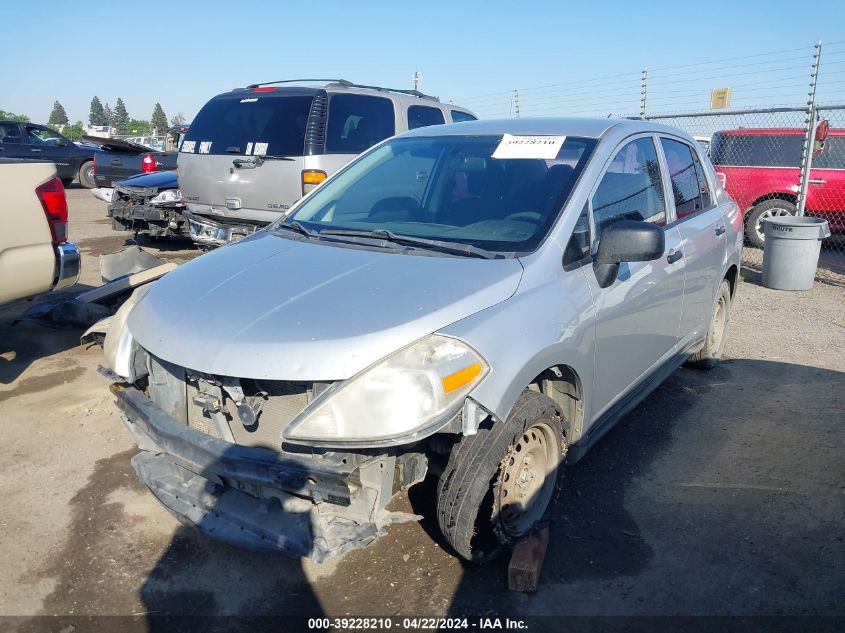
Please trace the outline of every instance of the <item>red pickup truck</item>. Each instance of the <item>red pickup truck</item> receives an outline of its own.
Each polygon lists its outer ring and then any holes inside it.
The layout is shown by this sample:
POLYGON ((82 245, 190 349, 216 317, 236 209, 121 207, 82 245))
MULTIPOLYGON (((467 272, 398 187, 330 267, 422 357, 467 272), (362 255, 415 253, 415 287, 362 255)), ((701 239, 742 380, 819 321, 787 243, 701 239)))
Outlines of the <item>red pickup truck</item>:
MULTIPOLYGON (((803 129, 737 129, 716 132, 712 137, 710 153, 713 164, 726 190, 744 212, 747 240, 752 246, 763 247, 762 221, 768 217, 795 214, 804 136, 803 129)), ((814 155, 807 193, 806 215, 827 218, 832 232, 845 232, 845 129, 830 129, 821 150, 814 155)))

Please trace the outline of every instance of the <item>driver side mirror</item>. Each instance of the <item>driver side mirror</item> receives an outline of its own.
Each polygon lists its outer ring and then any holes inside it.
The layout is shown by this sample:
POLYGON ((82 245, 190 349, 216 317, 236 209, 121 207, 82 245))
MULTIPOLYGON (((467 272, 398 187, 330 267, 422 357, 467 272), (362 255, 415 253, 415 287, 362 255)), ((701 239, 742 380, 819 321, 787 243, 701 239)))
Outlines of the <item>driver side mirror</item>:
POLYGON ((68 142, 66 140, 62 139, 57 139, 55 144, 59 147, 66 147, 68 146, 68 142))
POLYGON ((622 220, 606 226, 603 230, 593 265, 594 271, 600 287, 605 288, 613 284, 617 277, 620 262, 630 262, 653 261, 662 257, 665 247, 665 236, 661 227, 653 223, 629 220, 622 220))

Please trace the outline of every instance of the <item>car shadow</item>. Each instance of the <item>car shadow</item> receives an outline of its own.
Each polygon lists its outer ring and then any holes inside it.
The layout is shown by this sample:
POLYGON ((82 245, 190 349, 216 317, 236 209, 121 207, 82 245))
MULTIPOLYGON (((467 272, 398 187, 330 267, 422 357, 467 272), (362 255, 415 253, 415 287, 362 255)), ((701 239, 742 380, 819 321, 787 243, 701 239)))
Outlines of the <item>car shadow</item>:
POLYGON ((511 615, 610 613, 712 613, 724 615, 744 610, 759 615, 823 613, 834 604, 841 578, 833 568, 812 578, 805 576, 808 569, 826 569, 823 561, 839 544, 833 538, 842 508, 831 507, 828 495, 789 494, 789 486, 755 486, 754 479, 801 480, 800 488, 815 479, 825 481, 843 449, 841 431, 828 415, 840 405, 845 373, 790 363, 744 359, 726 359, 713 371, 680 368, 601 440, 577 464, 566 468, 558 497, 547 515, 550 538, 541 578, 541 599, 507 590, 508 554, 485 567, 464 563, 464 576, 451 602, 448 615, 494 614, 511 615), (754 603, 743 594, 765 585, 770 594, 754 603), (782 444, 786 436, 807 437, 814 434, 819 437, 799 446, 782 444), (760 552, 779 552, 766 566, 759 566, 760 552), (731 468, 714 474, 712 468, 717 456, 731 468), (708 573, 702 573, 701 560, 712 561, 708 573), (807 593, 817 592, 814 603, 807 603, 807 593), (830 533, 819 533, 819 525, 827 525, 830 533), (783 544, 783 534, 790 534, 789 543, 783 544), (804 516, 815 517, 810 525, 804 516))
POLYGON ((34 322, 18 321, 27 311, 43 303, 53 303, 63 298, 67 299, 94 287, 86 284, 77 284, 60 293, 45 293, 31 300, 18 300, 0 307, 0 384, 12 384, 34 362, 39 359, 49 357, 80 345, 79 337, 85 329, 81 328, 66 329, 49 327, 34 322))
MULTIPOLYGON (((225 463, 234 451, 229 449, 199 471, 199 478, 189 471, 174 467, 146 452, 136 456, 132 463, 137 473, 152 473, 153 482, 167 481, 152 492, 182 524, 140 587, 139 597, 147 614, 148 631, 205 631, 247 628, 252 631, 279 631, 279 615, 288 618, 292 630, 305 630, 306 618, 324 614, 304 569, 305 561, 283 551, 317 547, 312 534, 309 514, 283 507, 277 498, 269 497, 261 501, 221 484, 221 473, 231 472, 225 463), (289 532, 279 528, 280 524, 289 526, 289 532)), ((273 468, 300 470, 302 465, 282 459, 273 468)))
MULTIPOLYGON (((447 552, 435 520, 436 488, 433 477, 410 490, 410 506, 425 517, 420 525, 392 526, 387 537, 315 571, 312 563, 217 542, 199 532, 217 530, 213 520, 178 529, 142 583, 139 591, 150 631, 165 630, 175 617, 183 630, 211 630, 208 618, 260 628, 265 617, 339 615, 501 615, 620 613, 700 613, 729 614, 824 613, 841 589, 836 569, 824 566, 842 543, 835 540, 841 504, 831 503, 841 451, 841 431, 832 413, 840 403, 845 374, 816 367, 761 360, 729 359, 710 372, 681 368, 606 435, 580 462, 565 469, 557 498, 547 516, 551 536, 537 595, 509 592, 507 584, 508 552, 483 567, 457 563, 447 552), (400 605, 423 603, 442 610, 434 613, 405 613, 400 605), (437 581, 454 570, 456 583, 437 581)), ((295 630, 289 621, 269 620, 279 630, 295 630)))

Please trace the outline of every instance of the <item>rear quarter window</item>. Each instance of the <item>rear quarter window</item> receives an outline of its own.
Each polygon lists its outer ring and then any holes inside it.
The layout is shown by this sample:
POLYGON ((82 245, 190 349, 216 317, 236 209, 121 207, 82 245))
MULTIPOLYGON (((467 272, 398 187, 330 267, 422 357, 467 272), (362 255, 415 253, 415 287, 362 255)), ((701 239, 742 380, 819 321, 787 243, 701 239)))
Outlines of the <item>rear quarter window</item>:
POLYGON ((455 122, 474 121, 478 119, 471 114, 466 112, 456 110, 452 110, 451 113, 452 121, 455 122))
POLYGON ((812 167, 822 169, 845 169, 845 136, 828 136, 824 143, 824 147, 821 153, 814 155, 812 167))
POLYGON ((395 113, 392 101, 385 98, 351 94, 335 94, 330 99, 326 140, 326 153, 360 153, 384 139, 395 134, 395 113))
POLYGON ((185 136, 180 151, 187 153, 200 153, 220 155, 264 155, 303 156, 305 132, 313 96, 253 96, 248 92, 239 97, 215 99, 206 104, 198 114, 185 136))
POLYGON ((408 109, 408 126, 409 130, 435 125, 444 124, 445 120, 443 113, 440 109, 426 106, 410 106, 408 109))

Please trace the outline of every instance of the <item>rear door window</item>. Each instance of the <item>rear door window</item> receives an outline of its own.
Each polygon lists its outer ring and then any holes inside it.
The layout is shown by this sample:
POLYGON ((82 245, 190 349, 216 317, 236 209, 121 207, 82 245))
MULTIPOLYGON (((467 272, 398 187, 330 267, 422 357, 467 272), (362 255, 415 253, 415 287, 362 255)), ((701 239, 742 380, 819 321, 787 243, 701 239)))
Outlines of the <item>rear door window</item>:
POLYGON ((392 101, 385 98, 351 94, 336 94, 330 99, 326 141, 326 151, 332 153, 360 153, 384 139, 395 134, 395 113, 392 101))
POLYGON ((457 122, 474 121, 478 119, 471 114, 461 111, 455 110, 451 110, 452 122, 457 122))
POLYGON ((423 106, 410 106, 408 109, 408 125, 409 129, 414 129, 434 125, 445 124, 445 119, 442 111, 438 108, 423 106))
POLYGON ((19 126, 14 123, 0 123, 0 143, 5 144, 21 144, 22 140, 19 126))
POLYGON ((205 105, 194 120, 187 133, 181 148, 181 152, 220 155, 256 155, 303 156, 305 130, 314 95, 292 96, 253 96, 249 93, 244 93, 236 97, 214 99, 205 105))
POLYGON ((702 207, 700 187, 695 167, 691 148, 686 144, 667 138, 661 138, 661 144, 665 155, 675 202, 676 214, 679 219, 699 211, 702 207))

